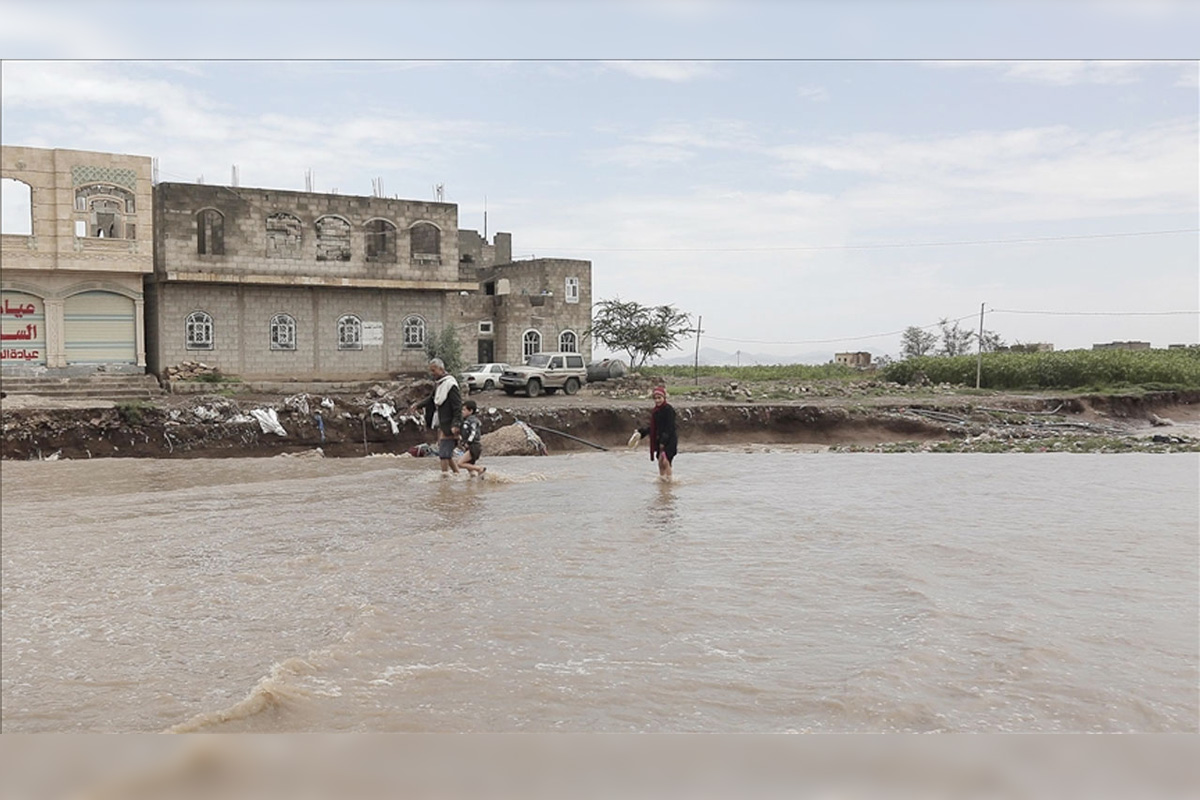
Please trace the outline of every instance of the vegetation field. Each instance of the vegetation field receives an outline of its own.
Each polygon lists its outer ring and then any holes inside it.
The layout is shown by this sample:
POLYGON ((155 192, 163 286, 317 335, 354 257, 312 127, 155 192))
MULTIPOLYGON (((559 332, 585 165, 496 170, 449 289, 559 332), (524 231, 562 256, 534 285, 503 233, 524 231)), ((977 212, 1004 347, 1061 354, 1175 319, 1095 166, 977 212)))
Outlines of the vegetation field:
POLYGON ((858 381, 877 376, 844 365, 834 364, 813 365, 790 364, 786 365, 722 366, 649 366, 644 368, 645 372, 681 380, 697 377, 704 378, 716 378, 742 382, 835 380, 858 381))
MULTIPOLYGON (((1094 391, 1140 387, 1159 390, 1200 388, 1200 348, 1124 350, 1078 350, 1037 353, 984 353, 979 386, 985 389, 1080 389, 1094 391)), ((937 357, 926 356, 893 363, 880 370, 883 379, 902 384, 918 382, 923 378, 931 382, 974 386, 976 380, 977 356, 937 357)))
MULTIPOLYGON (((1046 389, 1091 391, 1195 389, 1200 388, 1200 348, 1134 350, 1078 350, 1031 353, 996 352, 983 354, 979 388, 987 390, 1041 390, 1046 389)), ((646 372, 681 382, 696 377, 748 383, 770 382, 841 381, 849 383, 872 380, 881 380, 908 385, 926 382, 974 388, 976 379, 977 356, 925 356, 891 363, 877 370, 861 370, 838 364, 807 365, 699 366, 654 366, 644 368, 646 372)))

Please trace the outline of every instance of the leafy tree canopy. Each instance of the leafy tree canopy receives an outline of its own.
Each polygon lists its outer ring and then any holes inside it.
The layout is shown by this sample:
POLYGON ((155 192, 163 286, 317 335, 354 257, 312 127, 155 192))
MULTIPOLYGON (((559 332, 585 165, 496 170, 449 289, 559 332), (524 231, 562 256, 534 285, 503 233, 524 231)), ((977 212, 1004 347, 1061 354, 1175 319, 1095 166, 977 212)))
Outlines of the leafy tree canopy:
POLYGON ((594 304, 592 325, 585 333, 612 350, 627 353, 631 369, 637 369, 649 359, 673 347, 679 338, 693 331, 688 313, 676 310, 672 305, 644 306, 635 302, 616 299, 602 300, 594 304))
POLYGON ((451 325, 445 325, 440 334, 427 336, 425 350, 429 359, 440 358, 443 362, 447 371, 452 375, 457 375, 465 366, 462 358, 460 342, 455 328, 451 325))
POLYGON ((931 354, 936 345, 936 335, 917 326, 910 326, 903 332, 901 342, 901 359, 914 358, 931 354))

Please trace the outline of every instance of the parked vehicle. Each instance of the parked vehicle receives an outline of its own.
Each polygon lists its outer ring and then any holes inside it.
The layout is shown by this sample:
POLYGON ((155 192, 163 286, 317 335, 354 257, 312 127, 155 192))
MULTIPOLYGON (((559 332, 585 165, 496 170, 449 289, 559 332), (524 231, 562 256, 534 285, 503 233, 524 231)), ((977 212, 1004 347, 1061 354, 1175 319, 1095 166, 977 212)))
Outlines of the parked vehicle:
POLYGON ((587 369, 581 354, 572 352, 544 352, 531 355, 527 363, 521 366, 511 366, 500 375, 500 386, 510 396, 521 390, 531 397, 538 397, 543 391, 547 394, 553 394, 560 388, 565 394, 572 395, 587 381, 587 369))
POLYGON ((498 387, 500 376, 510 365, 502 363, 483 363, 469 366, 464 369, 459 378, 460 386, 465 387, 468 393, 472 393, 483 390, 490 390, 498 387))
POLYGON ((627 371, 625 363, 619 359, 606 359, 595 361, 588 364, 587 371, 588 382, 596 382, 623 377, 627 371))

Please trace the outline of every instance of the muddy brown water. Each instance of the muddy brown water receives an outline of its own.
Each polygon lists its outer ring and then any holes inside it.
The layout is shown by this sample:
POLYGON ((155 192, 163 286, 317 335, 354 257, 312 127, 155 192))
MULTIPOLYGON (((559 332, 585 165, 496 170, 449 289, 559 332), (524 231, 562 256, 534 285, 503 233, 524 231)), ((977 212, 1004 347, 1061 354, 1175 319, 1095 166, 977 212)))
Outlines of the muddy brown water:
POLYGON ((3 468, 2 720, 4 732, 311 731, 681 732, 1074 731, 1198 732, 1198 455, 856 455, 714 448, 680 453, 673 483, 661 483, 644 451, 580 452, 553 458, 486 458, 487 479, 442 479, 430 460, 381 457, 5 462, 3 468))

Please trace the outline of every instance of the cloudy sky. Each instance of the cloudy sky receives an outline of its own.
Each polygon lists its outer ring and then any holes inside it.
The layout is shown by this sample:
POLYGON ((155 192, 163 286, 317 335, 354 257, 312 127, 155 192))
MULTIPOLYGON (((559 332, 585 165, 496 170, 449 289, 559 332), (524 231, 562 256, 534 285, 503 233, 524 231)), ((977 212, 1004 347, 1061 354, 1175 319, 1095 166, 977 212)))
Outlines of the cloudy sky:
POLYGON ((460 227, 481 230, 486 201, 488 233, 512 232, 515 257, 579 257, 593 262, 594 297, 673 305, 703 319, 702 345, 726 351, 821 360, 842 349, 897 354, 901 329, 960 318, 973 328, 985 303, 986 326, 1010 342, 1051 341, 1060 350, 1120 339, 1148 340, 1156 347, 1200 340, 1198 100, 1200 15, 1191 3, 856 2, 434 3, 108 3, 1 2, 3 16, 0 137, 5 144, 99 150, 155 156, 163 181, 227 183, 236 164, 241 185, 301 190, 311 169, 317 190, 369 195, 377 177, 388 195, 432 200, 437 183, 460 209, 460 227))

